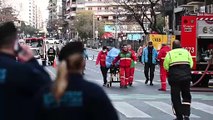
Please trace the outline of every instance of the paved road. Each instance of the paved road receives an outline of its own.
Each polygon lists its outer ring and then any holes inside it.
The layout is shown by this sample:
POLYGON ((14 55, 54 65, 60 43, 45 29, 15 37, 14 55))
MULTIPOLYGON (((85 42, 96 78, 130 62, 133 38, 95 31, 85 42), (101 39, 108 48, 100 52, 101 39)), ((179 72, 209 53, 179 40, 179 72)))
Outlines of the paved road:
MULTIPOLYGON (((135 75, 135 81, 132 88, 131 86, 127 89, 120 89, 118 84, 116 83, 110 88, 103 87, 103 88, 113 102, 114 106, 118 112, 121 120, 171 120, 175 117, 172 112, 170 99, 169 88, 167 92, 161 92, 157 90, 160 86, 159 75, 159 68, 157 67, 156 69, 154 82, 154 86, 144 85, 145 79, 143 72, 143 66, 138 64, 136 68, 137 68, 135 75)), ((213 116, 213 93, 192 93, 193 100, 192 105, 192 111, 191 120, 212 120, 213 116)), ((95 83, 101 86, 102 84, 102 79, 100 71, 98 66, 95 66, 95 61, 91 59, 87 61, 85 78, 90 81, 95 83)), ((55 78, 55 69, 50 67, 46 67, 51 76, 55 78)), ((98 53, 95 51, 88 50, 89 55, 95 55, 98 53)))

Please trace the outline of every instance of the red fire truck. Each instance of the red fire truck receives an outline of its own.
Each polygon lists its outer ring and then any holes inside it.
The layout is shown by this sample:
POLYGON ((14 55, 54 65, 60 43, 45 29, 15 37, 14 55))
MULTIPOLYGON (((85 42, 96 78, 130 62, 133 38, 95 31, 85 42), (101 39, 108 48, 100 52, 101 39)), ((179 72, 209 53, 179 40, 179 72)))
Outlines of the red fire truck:
POLYGON ((40 55, 42 60, 45 61, 46 59, 46 51, 45 53, 46 49, 46 46, 44 40, 44 38, 26 38, 25 41, 25 43, 32 47, 33 48, 38 48, 39 51, 38 51, 40 55))
POLYGON ((193 86, 206 87, 210 86, 209 85, 209 80, 212 78, 213 74, 213 25, 213 15, 199 15, 195 16, 184 16, 182 17, 181 38, 181 45, 190 52, 193 58, 194 64, 192 72, 192 78, 193 86))

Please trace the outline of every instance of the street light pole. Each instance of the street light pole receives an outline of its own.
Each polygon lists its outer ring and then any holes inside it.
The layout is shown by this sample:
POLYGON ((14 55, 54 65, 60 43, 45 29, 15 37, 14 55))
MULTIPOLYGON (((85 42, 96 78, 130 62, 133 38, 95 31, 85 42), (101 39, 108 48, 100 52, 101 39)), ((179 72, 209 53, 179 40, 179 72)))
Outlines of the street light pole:
POLYGON ((94 18, 95 20, 94 16, 95 18, 94 12, 92 17, 93 27, 93 33, 92 46, 94 45, 95 33, 95 22, 94 18))
MULTIPOLYGON (((118 44, 118 28, 117 30, 118 22, 118 7, 117 5, 116 14, 115 27, 115 47, 119 47, 118 44)), ((118 0, 115 1, 118 3, 118 0)))

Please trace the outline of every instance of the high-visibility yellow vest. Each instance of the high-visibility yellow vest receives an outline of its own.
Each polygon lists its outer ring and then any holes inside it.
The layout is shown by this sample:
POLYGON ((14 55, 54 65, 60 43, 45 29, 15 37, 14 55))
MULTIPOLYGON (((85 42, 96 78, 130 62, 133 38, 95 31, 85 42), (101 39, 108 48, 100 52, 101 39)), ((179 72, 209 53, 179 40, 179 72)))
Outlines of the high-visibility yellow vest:
POLYGON ((185 49, 181 48, 177 48, 179 49, 174 49, 167 53, 167 54, 164 61, 164 68, 168 71, 170 66, 178 65, 183 64, 189 64, 192 69, 193 65, 193 62, 191 54, 185 49))

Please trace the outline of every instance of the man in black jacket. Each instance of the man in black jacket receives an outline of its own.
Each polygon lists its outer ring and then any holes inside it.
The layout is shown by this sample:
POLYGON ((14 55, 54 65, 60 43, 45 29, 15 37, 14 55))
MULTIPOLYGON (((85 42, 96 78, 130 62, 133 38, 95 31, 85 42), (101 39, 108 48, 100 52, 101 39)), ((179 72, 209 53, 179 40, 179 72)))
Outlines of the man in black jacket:
POLYGON ((7 22, 0 25, 0 107, 0 120, 32 120, 35 118, 34 113, 34 108, 33 99, 36 92, 43 86, 51 82, 49 76, 33 57, 32 51, 26 46, 18 47, 16 39, 17 39, 17 30, 13 22, 7 22), (15 50, 14 46, 20 49, 15 50), (17 61, 17 59, 20 60, 21 61, 17 61))

